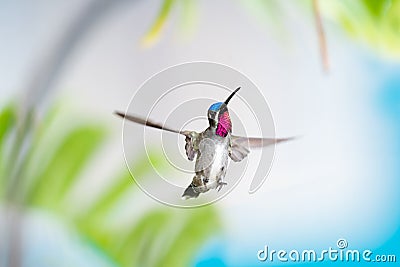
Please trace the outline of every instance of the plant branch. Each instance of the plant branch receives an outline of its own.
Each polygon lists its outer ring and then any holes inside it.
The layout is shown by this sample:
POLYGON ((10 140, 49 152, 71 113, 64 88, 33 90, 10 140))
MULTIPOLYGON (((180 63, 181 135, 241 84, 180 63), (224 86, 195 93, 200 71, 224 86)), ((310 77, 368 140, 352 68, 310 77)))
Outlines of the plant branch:
POLYGON ((329 62, 328 57, 327 44, 325 35, 322 22, 320 10, 318 0, 312 0, 314 16, 315 16, 315 21, 318 35, 320 51, 321 58, 324 70, 327 72, 329 69, 329 62))

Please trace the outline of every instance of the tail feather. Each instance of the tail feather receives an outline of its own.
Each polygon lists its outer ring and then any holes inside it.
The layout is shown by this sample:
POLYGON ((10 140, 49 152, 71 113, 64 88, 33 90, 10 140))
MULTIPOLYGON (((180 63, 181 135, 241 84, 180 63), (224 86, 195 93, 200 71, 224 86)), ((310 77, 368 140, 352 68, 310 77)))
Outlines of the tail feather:
POLYGON ((182 197, 182 199, 184 199, 197 198, 198 197, 200 193, 195 190, 192 185, 191 183, 186 189, 183 194, 182 197))

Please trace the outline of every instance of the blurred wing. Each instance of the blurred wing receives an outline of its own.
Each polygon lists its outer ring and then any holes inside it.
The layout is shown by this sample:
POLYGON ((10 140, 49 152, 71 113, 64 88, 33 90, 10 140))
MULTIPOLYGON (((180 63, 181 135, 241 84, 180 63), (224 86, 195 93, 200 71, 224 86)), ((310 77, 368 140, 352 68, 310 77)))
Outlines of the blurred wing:
POLYGON ((122 113, 122 112, 115 111, 115 114, 130 121, 147 126, 175 133, 181 134, 186 136, 186 140, 185 138, 186 143, 185 148, 188 159, 192 161, 197 154, 198 148, 198 136, 199 134, 193 131, 179 131, 157 123, 134 116, 122 113))
POLYGON ((127 114, 125 114, 121 112, 115 111, 114 113, 119 116, 133 122, 147 126, 167 131, 184 135, 186 135, 185 132, 183 132, 167 127, 167 126, 152 122, 153 121, 143 119, 138 117, 127 114))
POLYGON ((186 154, 189 160, 192 161, 193 161, 198 152, 198 146, 199 134, 193 131, 185 131, 184 133, 186 136, 185 140, 186 142, 185 146, 186 154))
POLYGON ((239 162, 245 158, 248 154, 250 151, 246 142, 240 142, 234 138, 232 140, 230 149, 229 154, 230 158, 235 162, 239 162))
POLYGON ((232 136, 231 149, 229 155, 233 161, 238 162, 242 160, 247 156, 250 151, 249 149, 252 148, 256 148, 263 147, 290 140, 294 139, 293 137, 287 138, 255 138, 249 137, 251 138, 236 136, 232 136))

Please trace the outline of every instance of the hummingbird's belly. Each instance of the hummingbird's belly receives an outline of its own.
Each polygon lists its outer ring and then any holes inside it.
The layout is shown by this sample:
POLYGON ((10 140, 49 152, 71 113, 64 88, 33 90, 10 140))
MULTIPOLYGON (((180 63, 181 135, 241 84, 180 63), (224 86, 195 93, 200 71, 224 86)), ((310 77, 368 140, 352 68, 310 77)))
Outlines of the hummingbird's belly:
POLYGON ((205 192, 209 190, 217 187, 220 182, 222 182, 226 172, 226 168, 228 161, 228 155, 226 145, 222 143, 218 144, 213 143, 212 148, 206 145, 200 148, 200 157, 196 161, 195 172, 197 173, 193 179, 193 183, 196 187, 196 190, 200 192, 205 192))
POLYGON ((214 159, 210 167, 210 171, 209 176, 210 180, 215 180, 216 182, 225 169, 226 163, 228 159, 228 156, 226 152, 225 154, 225 147, 219 146, 216 150, 215 152, 214 159))

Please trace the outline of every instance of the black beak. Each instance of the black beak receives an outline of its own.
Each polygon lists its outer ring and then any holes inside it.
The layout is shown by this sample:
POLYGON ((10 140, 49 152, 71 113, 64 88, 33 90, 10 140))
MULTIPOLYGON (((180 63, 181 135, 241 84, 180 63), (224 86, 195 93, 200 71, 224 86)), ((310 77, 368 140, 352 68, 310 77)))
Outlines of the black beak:
POLYGON ((226 99, 224 103, 227 105, 231 99, 235 94, 235 93, 239 91, 241 87, 237 87, 239 88, 235 89, 235 91, 231 93, 231 95, 226 99))

